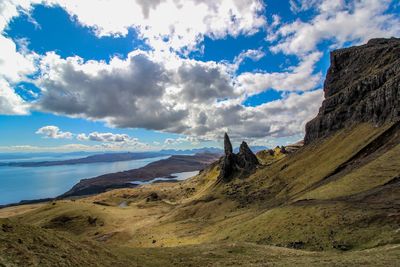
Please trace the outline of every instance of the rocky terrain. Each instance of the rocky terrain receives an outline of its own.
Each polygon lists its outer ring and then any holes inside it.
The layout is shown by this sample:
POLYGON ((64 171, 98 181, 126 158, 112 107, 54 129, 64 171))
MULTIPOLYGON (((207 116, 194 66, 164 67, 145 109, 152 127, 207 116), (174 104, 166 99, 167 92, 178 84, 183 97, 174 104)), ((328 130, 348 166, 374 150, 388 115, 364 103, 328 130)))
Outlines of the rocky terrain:
POLYGON ((400 100, 400 39, 394 38, 389 39, 372 39, 365 45, 337 50, 331 53, 331 65, 328 71, 324 86, 324 92, 325 98, 320 109, 318 116, 306 125, 305 143, 309 143, 318 138, 326 136, 335 131, 362 122, 370 122, 376 125, 381 125, 386 122, 392 122, 400 120, 400 108, 398 104, 400 100))
MULTIPOLYGON (((237 154, 233 153, 229 137, 225 135, 225 156, 221 159, 203 159, 204 168, 196 177, 175 183, 160 183, 113 190, 79 199, 60 200, 42 204, 13 207, 0 210, 0 233, 0 265, 19 266, 25 263, 36 266, 225 266, 397 266, 400 261, 400 141, 398 69, 399 39, 371 40, 367 45, 332 52, 332 63, 325 85, 326 98, 317 117, 307 124, 305 144, 300 143, 290 146, 261 151, 255 156, 244 141, 237 154)), ((109 180, 124 182, 143 174, 156 175, 151 166, 146 170, 123 173, 82 182, 75 190, 84 192, 86 185, 107 184, 109 180)), ((199 163, 173 157, 174 166, 165 164, 166 173, 178 165, 193 166, 199 163)))

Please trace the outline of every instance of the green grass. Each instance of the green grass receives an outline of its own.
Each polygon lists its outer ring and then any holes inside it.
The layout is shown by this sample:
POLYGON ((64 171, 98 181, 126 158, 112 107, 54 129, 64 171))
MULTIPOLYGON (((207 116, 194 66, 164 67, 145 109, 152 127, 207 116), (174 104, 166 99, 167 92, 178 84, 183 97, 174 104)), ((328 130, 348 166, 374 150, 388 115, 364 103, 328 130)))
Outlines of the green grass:
POLYGON ((133 248, 122 246, 112 246, 77 238, 63 233, 34 226, 19 224, 12 220, 0 219, 0 266, 137 266, 260 266, 396 266, 400 259, 400 246, 387 246, 371 250, 340 253, 336 252, 312 252, 254 244, 245 242, 232 242, 206 243, 199 245, 183 246, 167 248, 133 248))
POLYGON ((338 197, 348 196, 354 194, 369 190, 376 187, 384 184, 400 174, 400 144, 373 161, 362 167, 351 172, 340 179, 329 183, 318 188, 300 197, 299 199, 330 199, 338 197))
POLYGON ((254 244, 245 242, 232 242, 206 243, 199 245, 183 246, 167 248, 132 248, 124 246, 112 246, 76 238, 56 231, 43 229, 35 226, 22 225, 10 220, 0 219, 0 266, 111 266, 115 267, 122 266, 147 266, 151 267, 166 266, 379 266, 396 266, 400 259, 400 246, 387 246, 372 250, 340 253, 336 252, 312 252, 254 244))

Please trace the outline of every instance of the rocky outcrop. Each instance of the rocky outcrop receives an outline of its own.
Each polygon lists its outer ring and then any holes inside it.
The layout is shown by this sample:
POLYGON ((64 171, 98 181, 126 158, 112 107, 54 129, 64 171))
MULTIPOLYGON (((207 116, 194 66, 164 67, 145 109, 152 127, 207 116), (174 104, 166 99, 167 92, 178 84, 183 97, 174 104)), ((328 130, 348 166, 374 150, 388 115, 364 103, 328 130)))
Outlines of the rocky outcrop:
POLYGON ((286 154, 290 154, 295 152, 300 149, 300 148, 304 146, 304 141, 302 140, 293 144, 288 145, 285 147, 284 148, 286 154))
POLYGON ((228 135, 227 134, 226 132, 224 135, 224 149, 225 155, 232 154, 233 152, 233 148, 228 135))
POLYGON ((225 132, 224 139, 224 147, 225 155, 222 159, 220 169, 220 174, 218 180, 225 182, 229 182, 235 177, 243 177, 253 172, 259 163, 258 159, 248 146, 246 142, 243 141, 241 145, 237 154, 233 153, 232 145, 230 141, 229 136, 225 132))
POLYGON ((325 98, 316 118, 307 123, 306 127, 305 144, 309 143, 321 137, 324 137, 337 130, 361 122, 370 122, 378 125, 388 122, 400 121, 400 39, 396 38, 390 39, 372 39, 367 44, 360 46, 337 50, 331 53, 331 65, 328 71, 324 86, 324 94, 325 98))
POLYGON ((237 163, 236 161, 237 166, 241 169, 248 170, 252 170, 256 166, 259 164, 258 160, 256 156, 251 150, 247 144, 247 143, 243 141, 240 146, 239 151, 237 155, 237 163))

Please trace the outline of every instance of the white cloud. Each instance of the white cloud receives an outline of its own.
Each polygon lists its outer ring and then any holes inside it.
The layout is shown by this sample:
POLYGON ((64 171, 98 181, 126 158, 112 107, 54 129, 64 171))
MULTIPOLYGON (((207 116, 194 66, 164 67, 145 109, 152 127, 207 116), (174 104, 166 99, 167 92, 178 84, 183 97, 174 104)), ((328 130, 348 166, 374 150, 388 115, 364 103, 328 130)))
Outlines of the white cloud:
POLYGON ((321 73, 313 74, 316 62, 317 63, 323 54, 315 52, 302 59, 298 66, 290 68, 285 72, 264 73, 260 72, 248 72, 240 74, 236 79, 236 82, 238 89, 241 93, 256 94, 269 89, 273 89, 283 91, 305 91, 313 89, 321 83, 321 73))
MULTIPOLYGON (((214 140, 218 137, 222 137, 225 131, 229 132, 231 137, 239 139, 244 138, 283 137, 293 136, 304 132, 305 123, 316 115, 323 98, 322 90, 315 90, 317 91, 306 92, 302 94, 292 93, 286 96, 282 99, 270 102, 254 107, 246 107, 234 101, 227 101, 204 111, 207 115, 207 124, 203 126, 206 127, 204 138, 214 140)), ((191 131, 197 131, 196 127, 191 131)), ((200 128, 200 134, 202 129, 200 128)))
POLYGON ((154 147, 148 144, 140 142, 138 138, 132 137, 126 134, 102 133, 97 132, 93 132, 88 134, 81 133, 76 135, 76 139, 80 141, 88 141, 101 142, 100 147, 106 150, 148 150, 154 147))
MULTIPOLYGON (((9 38, 5 37, 3 32, 6 27, 12 18, 18 15, 17 6, 14 1, 8 0, 0 1, 0 81, 0 114, 15 115, 23 115, 29 113, 28 109, 29 105, 15 92, 13 88, 16 83, 27 80, 27 75, 32 74, 35 70, 34 61, 38 56, 25 50, 21 51, 18 51, 15 43, 9 38)), ((28 9, 30 5, 29 1, 20 1, 21 6, 28 9)))
POLYGON ((372 38, 379 37, 387 37, 398 36, 400 33, 400 21, 399 17, 387 11, 393 1, 387 0, 360 0, 349 2, 341 0, 321 0, 319 1, 313 1, 310 5, 303 1, 300 9, 308 9, 312 7, 316 9, 317 15, 309 21, 305 22, 299 19, 291 23, 284 24, 268 37, 269 40, 278 42, 270 49, 274 52, 282 52, 289 54, 304 55, 317 49, 317 45, 326 40, 332 41, 335 47, 342 47, 346 42, 362 43, 372 38))
MULTIPOLYGON (((109 63, 93 61, 85 62, 77 57, 63 59, 53 53, 49 53, 41 62, 42 76, 36 84, 43 89, 42 96, 36 104, 36 108, 43 110, 65 115, 104 121, 115 127, 140 128, 176 133, 203 139, 213 139, 227 129, 231 129, 247 137, 257 137, 271 135, 286 135, 302 132, 302 125, 304 118, 316 114, 318 102, 312 105, 300 101, 311 94, 290 94, 288 98, 273 105, 282 105, 281 109, 273 108, 277 112, 296 112, 285 117, 279 114, 269 114, 279 120, 273 121, 269 120, 267 125, 257 123, 262 121, 263 112, 258 111, 271 106, 246 107, 241 104, 247 95, 255 94, 270 88, 281 90, 305 91, 314 88, 320 80, 320 74, 313 75, 313 66, 321 55, 317 53, 312 54, 298 65, 284 73, 245 73, 236 78, 232 72, 232 65, 227 63, 205 62, 179 58, 171 54, 169 60, 161 59, 150 52, 133 51, 125 61, 114 57, 109 63), (299 107, 294 111, 285 105, 298 98, 297 103, 304 104, 305 115, 296 118, 292 115, 301 113, 299 107), (275 129, 279 123, 289 123, 288 127, 275 129)), ((196 140, 178 140, 167 140, 168 143, 185 141, 196 142, 196 140)), ((91 136, 81 135, 80 139, 89 139, 91 136)), ((103 139, 97 134, 90 139, 103 139)))
MULTIPOLYGON (((291 11, 295 13, 299 13, 299 12, 308 10, 315 6, 317 4, 321 2, 321 0, 290 0, 289 2, 291 11)), ((332 2, 337 2, 339 1, 333 0, 329 1, 332 2)), ((340 1, 342 0, 338 0, 340 1)))
POLYGON ((52 150, 58 150, 62 151, 67 150, 82 150, 86 151, 109 150, 147 150, 154 149, 154 147, 146 143, 139 142, 139 139, 132 137, 126 134, 120 134, 106 133, 94 132, 87 134, 84 133, 76 134, 69 132, 63 132, 56 126, 44 126, 36 131, 36 134, 42 135, 46 138, 59 139, 71 139, 75 136, 78 141, 92 141, 102 143, 97 145, 75 144, 71 144, 53 147, 23 146, 18 146, 0 147, 0 151, 9 150, 45 151, 52 150))
POLYGON ((87 141, 108 142, 115 142, 119 143, 126 142, 138 141, 138 139, 136 138, 131 138, 129 135, 125 134, 102 133, 97 132, 93 132, 87 135, 82 133, 82 134, 77 135, 77 139, 81 141, 87 141))
POLYGON ((97 1, 65 0, 46 0, 47 4, 61 6, 72 16, 83 25, 93 28, 98 36, 113 35, 126 35, 130 28, 136 29, 141 37, 157 50, 167 50, 171 48, 178 51, 188 51, 196 49, 198 45, 206 35, 217 40, 228 36, 236 36, 243 34, 253 34, 265 25, 265 19, 262 14, 265 5, 259 0, 223 0, 219 1, 203 0, 161 0, 149 1, 139 0, 135 1, 129 0, 121 0, 117 2, 110 0, 97 1))
POLYGON ((33 73, 35 70, 34 62, 35 54, 23 54, 17 51, 16 45, 12 40, 0 35, 0 77, 9 81, 10 82, 17 82, 21 81, 25 79, 26 75, 33 73))
POLYGON ((73 136, 74 135, 70 132, 64 132, 60 130, 57 126, 44 126, 36 131, 36 135, 37 134, 43 135, 45 138, 60 139, 71 139, 73 136))
POLYGON ((247 59, 250 59, 254 61, 258 61, 262 58, 265 57, 265 52, 260 48, 256 50, 255 49, 251 49, 241 52, 239 55, 234 58, 233 64, 235 69, 238 69, 241 64, 247 59))
POLYGON ((201 143, 200 142, 199 138, 191 136, 185 136, 187 137, 171 138, 167 138, 164 140, 164 144, 167 145, 175 145, 185 143, 190 143, 194 145, 197 144, 201 143))
POLYGON ((28 111, 29 105, 17 94, 14 91, 6 80, 0 78, 0 114, 11 115, 22 115, 30 113, 28 111))

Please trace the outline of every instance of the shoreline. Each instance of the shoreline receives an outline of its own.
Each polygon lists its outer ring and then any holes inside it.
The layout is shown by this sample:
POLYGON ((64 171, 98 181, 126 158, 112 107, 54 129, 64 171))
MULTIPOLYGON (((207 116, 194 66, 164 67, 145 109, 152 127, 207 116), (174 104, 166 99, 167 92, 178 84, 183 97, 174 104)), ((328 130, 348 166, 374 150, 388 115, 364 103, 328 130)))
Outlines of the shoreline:
POLYGON ((82 179, 69 190, 61 195, 55 197, 27 200, 22 200, 19 202, 1 205, 0 204, 0 209, 18 206, 36 204, 59 200, 78 199, 102 193, 110 190, 126 188, 134 188, 139 186, 143 183, 149 182, 161 177, 171 180, 159 181, 154 182, 179 182, 174 174, 179 173, 196 171, 200 171, 205 167, 219 158, 219 155, 215 154, 197 154, 192 156, 182 155, 177 155, 147 164, 143 167, 121 172, 104 174, 93 178, 82 179))

